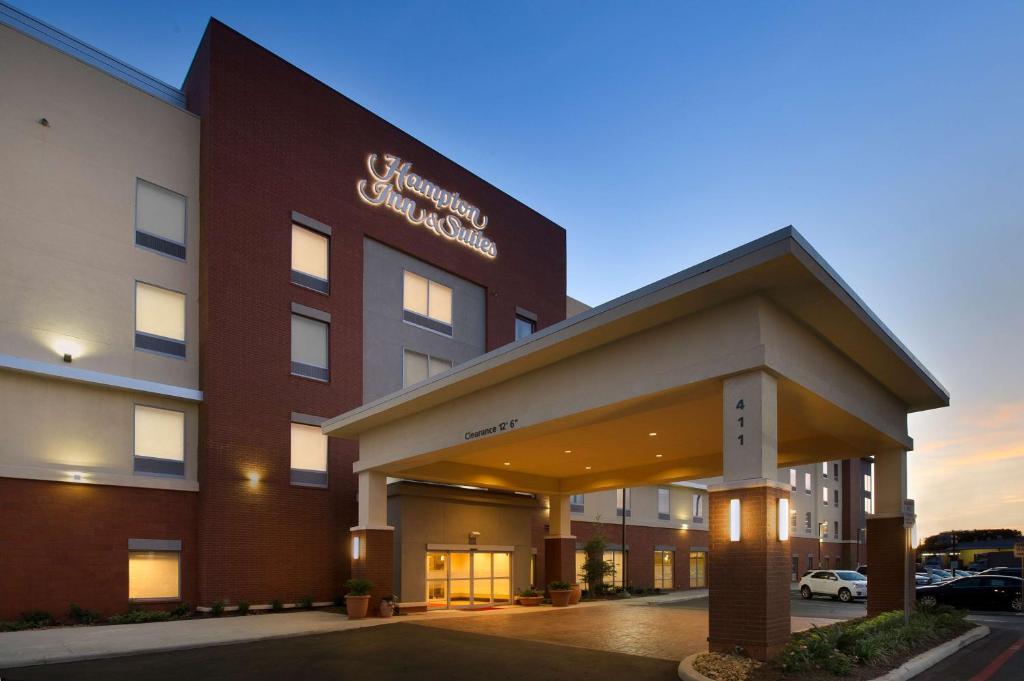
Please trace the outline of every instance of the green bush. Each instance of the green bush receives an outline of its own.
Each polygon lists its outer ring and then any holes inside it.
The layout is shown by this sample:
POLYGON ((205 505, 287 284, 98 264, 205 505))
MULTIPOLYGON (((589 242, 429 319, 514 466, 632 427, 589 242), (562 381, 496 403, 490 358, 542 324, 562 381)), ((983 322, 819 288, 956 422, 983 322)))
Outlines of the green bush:
POLYGON ((283 603, 278 599, 273 599, 271 606, 272 611, 279 612, 283 610, 283 603))
POLYGON ((223 613, 225 608, 225 604, 223 600, 217 600, 212 604, 210 613, 215 617, 220 617, 223 613))
POLYGON ((110 624, 129 624, 165 621, 172 619, 171 613, 167 611, 158 611, 134 610, 126 613, 113 615, 106 620, 110 624))
POLYGON ((371 582, 365 579, 357 578, 347 580, 344 586, 348 591, 348 595, 357 596, 364 596, 369 594, 373 586, 371 582))
POLYGON ((18 620, 16 621, 0 621, 0 632, 5 632, 20 631, 35 628, 35 625, 18 620))
POLYGON ((189 603, 182 601, 174 608, 169 612, 173 618, 181 618, 188 617, 191 613, 191 607, 189 603))
POLYGON ((69 606, 68 616, 71 621, 76 624, 93 624, 101 621, 101 617, 98 613, 83 608, 74 603, 69 606))
POLYGON ((240 601, 237 606, 237 610, 238 614, 242 615, 246 615, 249 611, 250 607, 249 603, 245 601, 240 601))
POLYGON ((52 616, 49 612, 40 610, 33 610, 21 613, 19 621, 26 624, 30 628, 46 626, 54 623, 52 616))
POLYGON ((311 609, 313 606, 313 601, 311 597, 307 596, 300 600, 298 605, 302 608, 307 609, 311 609))
POLYGON ((519 596, 526 597, 530 598, 543 596, 543 594, 535 589, 531 585, 531 587, 519 593, 519 596))
POLYGON ((567 582, 561 581, 554 581, 549 584, 548 588, 552 591, 563 591, 572 589, 572 585, 567 582))

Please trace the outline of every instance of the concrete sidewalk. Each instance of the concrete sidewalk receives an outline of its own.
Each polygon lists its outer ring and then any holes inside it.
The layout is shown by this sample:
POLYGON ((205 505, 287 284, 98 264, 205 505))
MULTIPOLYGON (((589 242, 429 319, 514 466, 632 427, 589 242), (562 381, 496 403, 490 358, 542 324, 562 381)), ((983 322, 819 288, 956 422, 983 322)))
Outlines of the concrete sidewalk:
POLYGON ((282 613, 138 624, 64 627, 0 633, 0 669, 130 655, 148 652, 157 652, 316 634, 376 626, 400 621, 405 618, 369 618, 362 620, 349 620, 342 614, 312 611, 308 612, 282 613))

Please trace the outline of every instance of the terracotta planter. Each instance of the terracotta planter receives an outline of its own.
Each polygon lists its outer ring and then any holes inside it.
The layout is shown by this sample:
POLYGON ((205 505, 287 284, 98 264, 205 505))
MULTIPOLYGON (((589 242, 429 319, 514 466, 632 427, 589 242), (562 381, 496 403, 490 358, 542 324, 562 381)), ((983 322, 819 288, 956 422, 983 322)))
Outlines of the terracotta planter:
POLYGON ((544 597, 542 596, 520 596, 518 600, 519 600, 520 605, 527 607, 535 607, 540 605, 543 601, 544 597))
POLYGON ((549 590, 549 594, 553 607, 565 607, 569 605, 573 591, 570 589, 568 590, 549 590))
POLYGON ((361 619, 366 617, 368 611, 370 596, 368 595, 362 596, 346 595, 346 608, 348 619, 361 619))
POLYGON ((581 599, 581 585, 577 583, 573 585, 569 601, 569 605, 574 605, 579 603, 581 599))

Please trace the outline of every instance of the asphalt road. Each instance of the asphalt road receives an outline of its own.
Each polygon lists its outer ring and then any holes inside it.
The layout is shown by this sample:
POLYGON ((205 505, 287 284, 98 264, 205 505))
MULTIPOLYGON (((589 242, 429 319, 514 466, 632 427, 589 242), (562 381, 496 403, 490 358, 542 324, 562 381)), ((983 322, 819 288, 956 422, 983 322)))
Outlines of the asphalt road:
POLYGON ((336 633, 137 656, 5 670, 0 673, 1 681, 24 681, 44 679, 102 679, 106 681, 180 681, 184 678, 218 681, 267 680, 366 680, 379 681, 443 678, 447 681, 583 679, 601 681, 643 680, 670 681, 677 679, 678 662, 518 639, 506 638, 404 623, 400 623, 336 633))
MULTIPOLYGON (((792 592, 791 601, 791 616, 836 619, 849 619, 866 616, 866 603, 862 600, 849 603, 844 603, 824 597, 818 597, 808 600, 803 599, 798 592, 792 592)), ((668 604, 659 607, 677 607, 708 610, 708 598, 703 598, 668 604)))
POLYGON ((989 627, 992 632, 989 636, 973 644, 944 660, 934 667, 915 678, 916 681, 1019 681, 1024 678, 1024 615, 978 612, 971 615, 969 619, 989 627))

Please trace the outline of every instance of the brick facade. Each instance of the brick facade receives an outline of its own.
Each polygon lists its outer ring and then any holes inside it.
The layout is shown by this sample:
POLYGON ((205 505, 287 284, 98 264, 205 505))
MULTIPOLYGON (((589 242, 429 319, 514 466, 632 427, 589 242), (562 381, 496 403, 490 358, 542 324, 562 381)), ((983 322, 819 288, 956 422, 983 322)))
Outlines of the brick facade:
POLYGON ((709 650, 721 652, 732 652, 737 646, 756 659, 767 659, 779 651, 790 638, 790 541, 779 541, 777 527, 777 506, 779 498, 789 498, 789 491, 766 486, 710 492, 709 619, 709 650), (736 543, 730 540, 730 499, 739 499, 741 504, 741 538, 736 543))
MULTIPOLYGON (((17 618, 22 612, 39 608, 63 619, 71 602, 106 616, 128 610, 128 539, 181 539, 181 590, 183 600, 194 603, 196 595, 197 542, 195 537, 197 496, 194 492, 167 491, 124 487, 0 478, 0 613, 0 620, 17 618)), ((152 607, 169 607, 166 603, 152 607)))
POLYGON ((576 540, 572 538, 556 537, 545 537, 544 542, 544 572, 545 578, 543 583, 545 587, 553 581, 564 581, 571 584, 577 582, 575 571, 575 560, 576 540))
POLYGON ((353 530, 350 537, 358 537, 360 542, 360 556, 356 558, 349 553, 352 578, 366 579, 372 584, 369 611, 371 615, 377 612, 381 598, 394 594, 394 530, 372 529, 374 530, 353 530))
POLYGON ((516 306, 535 312, 541 328, 562 320, 565 313, 565 233, 561 228, 368 111, 220 23, 212 19, 184 86, 190 109, 202 117, 201 155, 200 380, 205 396, 200 413, 199 474, 199 604, 220 600, 260 602, 333 599, 351 572, 344 546, 357 516, 355 479, 351 468, 359 453, 355 444, 332 439, 329 445, 329 489, 300 488, 289 484, 289 424, 291 411, 329 418, 362 404, 363 239, 369 237, 484 287, 487 294, 486 345, 488 350, 513 341, 516 306), (498 258, 494 261, 409 223, 391 211, 365 204, 356 195, 356 181, 367 176, 366 159, 370 153, 399 155, 435 182, 460 191, 491 218, 486 234, 499 245, 498 258), (291 212, 296 211, 331 226, 329 296, 290 284, 291 212), (330 382, 322 383, 290 375, 290 304, 297 303, 331 314, 329 346, 330 382), (250 472, 260 476, 256 485, 248 482, 250 472))
POLYGON ((867 520, 869 542, 867 546, 869 574, 867 612, 870 617, 884 612, 903 609, 905 602, 905 589, 907 584, 913 584, 914 561, 904 560, 909 549, 902 517, 872 517, 867 520))

